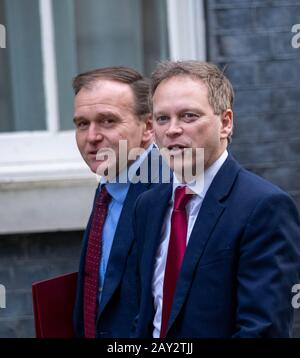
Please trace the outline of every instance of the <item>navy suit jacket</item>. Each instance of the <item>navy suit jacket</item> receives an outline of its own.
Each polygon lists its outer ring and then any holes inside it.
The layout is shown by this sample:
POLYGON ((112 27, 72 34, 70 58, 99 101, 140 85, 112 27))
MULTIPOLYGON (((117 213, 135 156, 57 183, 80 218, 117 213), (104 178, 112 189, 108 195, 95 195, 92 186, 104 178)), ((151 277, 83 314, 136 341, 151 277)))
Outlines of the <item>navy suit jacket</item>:
MULTIPOLYGON (((205 197, 197 218, 188 244, 177 284, 166 337, 287 337, 291 335, 293 315, 291 288, 294 284, 299 283, 300 263, 300 224, 297 209, 288 195, 267 181, 245 170, 229 155, 225 162, 215 177, 205 197)), ((134 230, 137 240, 138 262, 141 290, 140 310, 137 317, 134 337, 152 337, 154 312, 152 291, 151 287, 155 260, 161 236, 160 234, 166 210, 172 191, 172 184, 162 184, 141 195, 136 204, 134 220, 134 230)))
MULTIPOLYGON (((149 189, 154 185, 150 183, 151 173, 151 158, 158 158, 159 152, 154 148, 147 157, 148 173, 149 180, 148 183, 139 182, 135 184, 131 183, 124 203, 115 233, 107 267, 104 284, 97 319, 97 338, 127 338, 131 336, 132 322, 137 313, 138 307, 137 295, 136 256, 136 247, 133 240, 132 219, 135 202, 139 195, 149 189)), ((83 302, 84 269, 88 238, 93 215, 92 211, 84 236, 81 254, 77 286, 77 292, 74 311, 74 329, 77 337, 84 337, 83 302)), ((160 171, 151 176, 159 182, 160 171)), ((95 197, 99 191, 98 187, 95 197)))

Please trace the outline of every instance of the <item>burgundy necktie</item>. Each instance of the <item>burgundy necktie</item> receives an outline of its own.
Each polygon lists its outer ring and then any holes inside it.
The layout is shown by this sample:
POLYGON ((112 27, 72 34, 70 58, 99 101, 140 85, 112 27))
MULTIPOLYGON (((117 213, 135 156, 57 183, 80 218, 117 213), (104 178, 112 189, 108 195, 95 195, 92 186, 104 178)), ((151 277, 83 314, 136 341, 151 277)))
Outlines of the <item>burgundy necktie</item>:
POLYGON ((86 338, 96 338, 96 322, 97 306, 99 282, 99 265, 101 256, 102 236, 103 228, 107 214, 109 202, 111 198, 110 194, 107 191, 105 186, 103 186, 96 199, 93 216, 87 245, 87 249, 85 261, 84 293, 84 332, 86 338))
POLYGON ((185 208, 187 203, 192 197, 192 195, 186 193, 186 187, 176 187, 175 193, 174 204, 171 219, 171 228, 169 244, 164 278, 163 293, 162 321, 161 326, 160 337, 163 338, 165 337, 173 300, 176 284, 182 263, 186 247, 186 241, 188 221, 185 208))

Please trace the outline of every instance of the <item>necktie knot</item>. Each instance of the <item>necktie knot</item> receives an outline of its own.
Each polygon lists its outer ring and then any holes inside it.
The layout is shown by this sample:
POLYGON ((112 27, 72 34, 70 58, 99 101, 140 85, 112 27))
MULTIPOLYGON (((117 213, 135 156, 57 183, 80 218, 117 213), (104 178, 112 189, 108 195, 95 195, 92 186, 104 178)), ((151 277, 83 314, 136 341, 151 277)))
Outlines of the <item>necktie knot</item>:
POLYGON ((96 204, 99 206, 108 205, 111 199, 111 195, 108 192, 105 185, 103 185, 100 192, 97 197, 96 204))
POLYGON ((187 187, 183 186, 184 187, 177 187, 175 191, 174 202, 174 210, 185 210, 185 208, 187 204, 192 197, 192 194, 186 192, 187 187))

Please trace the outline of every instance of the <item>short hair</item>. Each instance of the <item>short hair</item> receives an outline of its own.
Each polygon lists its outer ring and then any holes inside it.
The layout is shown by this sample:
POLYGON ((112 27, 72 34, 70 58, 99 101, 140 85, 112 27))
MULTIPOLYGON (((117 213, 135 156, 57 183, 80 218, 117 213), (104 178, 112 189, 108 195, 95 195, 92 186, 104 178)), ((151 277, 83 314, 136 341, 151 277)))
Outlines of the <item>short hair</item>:
MULTIPOLYGON (((206 85, 208 92, 208 101, 216 115, 219 115, 228 109, 233 109, 234 93, 233 88, 230 82, 221 70, 216 65, 206 62, 194 60, 190 60, 188 61, 164 61, 159 63, 151 76, 151 84, 149 106, 152 107, 152 98, 157 88, 162 81, 177 76, 188 76, 202 81, 206 85)), ((228 140, 230 143, 232 133, 229 134, 228 140)))
POLYGON ((92 89, 95 84, 98 80, 109 80, 127 84, 131 87, 134 96, 135 106, 135 113, 139 118, 146 114, 150 113, 149 101, 148 100, 150 88, 150 81, 135 70, 131 68, 122 66, 113 66, 111 67, 106 67, 97 69, 82 73, 76 76, 72 81, 72 85, 75 95, 83 88, 88 89, 92 89))

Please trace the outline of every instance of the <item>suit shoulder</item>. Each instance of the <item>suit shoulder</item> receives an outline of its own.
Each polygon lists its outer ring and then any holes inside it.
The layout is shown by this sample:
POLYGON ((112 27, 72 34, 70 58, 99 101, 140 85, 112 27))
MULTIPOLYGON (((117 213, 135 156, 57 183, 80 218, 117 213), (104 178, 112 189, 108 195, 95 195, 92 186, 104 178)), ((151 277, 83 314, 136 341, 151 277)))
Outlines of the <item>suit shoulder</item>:
POLYGON ((282 207, 287 207, 294 212, 296 216, 299 215, 296 204, 289 194, 276 185, 261 177, 245 169, 241 169, 237 177, 232 191, 230 197, 234 203, 240 205, 244 208, 255 210, 255 208, 266 207, 278 210, 282 207))
POLYGON ((237 184, 240 186, 242 190, 247 191, 248 195, 263 197, 271 196, 275 195, 284 196, 290 196, 285 192, 281 188, 260 176, 243 168, 242 168, 239 173, 237 184))

